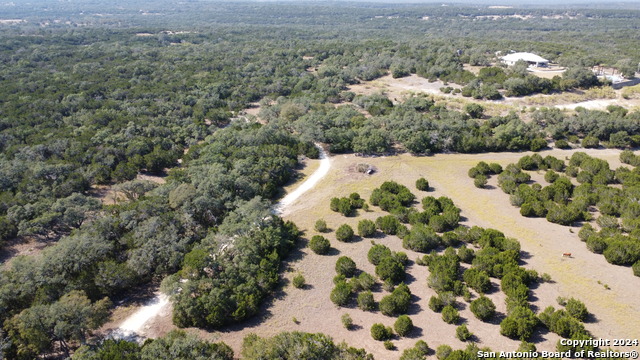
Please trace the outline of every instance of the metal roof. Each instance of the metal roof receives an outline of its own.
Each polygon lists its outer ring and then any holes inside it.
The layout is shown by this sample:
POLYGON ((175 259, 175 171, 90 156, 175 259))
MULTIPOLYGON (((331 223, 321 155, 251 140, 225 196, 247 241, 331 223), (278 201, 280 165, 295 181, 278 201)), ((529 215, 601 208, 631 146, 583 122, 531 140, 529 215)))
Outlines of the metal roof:
POLYGON ((515 53, 509 54, 501 58, 505 61, 514 62, 515 62, 519 60, 524 60, 528 62, 544 63, 548 63, 550 61, 532 53, 520 52, 519 53, 515 53))

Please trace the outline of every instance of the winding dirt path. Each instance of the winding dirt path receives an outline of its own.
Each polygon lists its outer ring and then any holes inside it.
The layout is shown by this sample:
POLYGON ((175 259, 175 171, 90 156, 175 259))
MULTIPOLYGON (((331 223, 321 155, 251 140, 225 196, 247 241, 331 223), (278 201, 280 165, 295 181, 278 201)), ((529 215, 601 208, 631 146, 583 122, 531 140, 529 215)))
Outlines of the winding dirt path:
MULTIPOLYGON (((152 319, 162 313, 168 312, 170 304, 168 296, 156 291, 156 295, 146 304, 141 307, 125 319, 111 335, 113 338, 122 339, 144 339, 146 331, 145 325, 152 319)), ((331 167, 331 160, 325 150, 317 144, 316 145, 320 152, 320 166, 301 184, 293 191, 288 194, 280 201, 274 205, 273 209, 275 214, 282 215, 287 213, 291 204, 295 202, 302 195, 306 192, 315 187, 320 180, 327 175, 331 167)))

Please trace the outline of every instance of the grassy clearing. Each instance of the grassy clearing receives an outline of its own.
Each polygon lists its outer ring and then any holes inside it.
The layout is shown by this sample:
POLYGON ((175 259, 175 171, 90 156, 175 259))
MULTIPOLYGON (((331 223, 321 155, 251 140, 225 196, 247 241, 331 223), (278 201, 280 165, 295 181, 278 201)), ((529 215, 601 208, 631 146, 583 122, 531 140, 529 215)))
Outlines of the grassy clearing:
MULTIPOLYGON (((511 206, 507 195, 497 188, 488 190, 476 189, 466 172, 480 160, 508 165, 528 153, 491 153, 487 154, 440 154, 429 157, 402 156, 366 158, 349 155, 337 155, 332 158, 332 170, 315 187, 292 204, 284 218, 294 221, 304 232, 306 240, 319 233, 314 230, 315 221, 320 218, 325 219, 332 232, 321 234, 330 240, 333 249, 329 255, 321 256, 304 247, 292 256, 287 265, 289 271, 284 274, 286 284, 263 309, 259 317, 218 332, 190 329, 204 338, 224 341, 237 350, 241 347, 243 337, 252 331, 261 336, 273 335, 281 331, 325 332, 338 341, 345 341, 353 346, 363 347, 378 359, 397 359, 405 348, 412 347, 419 338, 425 340, 432 349, 444 343, 460 349, 467 345, 456 338, 456 325, 444 323, 439 315, 428 308, 429 298, 436 293, 426 286, 427 268, 411 264, 407 269, 414 298, 410 317, 418 330, 414 337, 393 340, 399 351, 386 351, 382 343, 372 339, 368 331, 374 322, 391 326, 395 320, 378 312, 366 312, 353 308, 338 308, 330 302, 329 295, 333 287, 334 265, 339 256, 350 256, 359 269, 374 275, 374 268, 366 259, 371 239, 361 239, 348 243, 335 240, 335 229, 345 223, 355 228, 361 219, 373 219, 385 214, 374 206, 370 212, 359 210, 356 217, 345 217, 329 209, 330 199, 357 192, 367 201, 372 191, 386 180, 393 180, 408 187, 420 199, 425 196, 449 196, 462 210, 463 224, 496 228, 519 240, 525 253, 524 266, 550 275, 556 283, 545 283, 533 290, 533 305, 540 311, 550 305, 559 308, 555 300, 558 296, 579 298, 595 314, 596 322, 585 324, 594 336, 606 338, 636 338, 640 336, 640 323, 629 320, 640 317, 640 280, 627 269, 608 264, 603 257, 589 252, 577 236, 577 228, 571 233, 569 228, 550 223, 543 219, 531 219, 520 216, 517 208, 511 206), (306 289, 296 289, 290 282, 297 272, 304 273, 307 285, 306 289), (421 177, 428 179, 434 191, 424 192, 415 189, 415 180, 421 177), (378 169, 372 176, 359 173, 354 168, 360 163, 367 163, 378 169), (341 316, 347 313, 352 317, 355 328, 348 330, 341 325, 341 316), (562 259, 562 252, 573 252, 573 259, 562 259), (602 284, 607 284, 612 289, 606 290, 602 284)), ((515 351, 520 343, 499 335, 499 325, 482 323, 473 316, 467 304, 460 312, 470 330, 478 337, 478 345, 500 351, 515 351)), ((405 251, 412 261, 420 255, 402 248, 401 241, 395 235, 374 238, 394 251, 405 251)), ((617 150, 586 150, 589 155, 607 159, 615 169, 619 164, 617 150)), ((554 351, 558 336, 549 332, 543 335, 536 345, 539 350, 554 351)), ((150 324, 150 331, 156 336, 171 330, 169 315, 150 324)), ((504 293, 496 291, 490 295, 500 312, 506 313, 504 293)), ((543 152, 563 159, 572 154, 572 150, 554 150, 543 152)), ((387 293, 380 289, 374 291, 374 301, 379 301, 387 293)), ((312 161, 303 173, 313 172, 312 161)), ((488 184, 495 187, 495 176, 488 184)), ((305 179, 301 180, 288 189, 293 189, 305 179)))

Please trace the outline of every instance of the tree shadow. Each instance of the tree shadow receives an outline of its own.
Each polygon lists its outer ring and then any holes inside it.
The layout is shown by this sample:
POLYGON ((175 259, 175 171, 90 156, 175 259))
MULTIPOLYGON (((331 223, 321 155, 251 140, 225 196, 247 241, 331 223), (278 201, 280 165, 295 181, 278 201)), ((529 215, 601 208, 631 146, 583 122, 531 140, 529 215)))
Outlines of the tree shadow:
POLYGON ((501 322, 506 318, 506 314, 505 314, 501 312, 496 312, 492 318, 483 322, 494 325, 500 325, 501 322))
POLYGON ((423 336, 424 332, 423 328, 419 327, 414 325, 413 329, 404 337, 406 337, 411 339, 415 339, 420 338, 423 336))
POLYGON ((586 323, 598 323, 599 321, 599 320, 596 315, 592 313, 588 313, 588 314, 585 320, 583 321, 586 323))
POLYGON ((544 326, 539 325, 534 328, 532 335, 528 341, 532 343, 537 344, 547 341, 545 335, 547 335, 551 332, 544 326))
POLYGON ((421 299, 421 298, 413 294, 412 293, 410 300, 410 304, 407 311, 407 315, 415 315, 419 313, 423 310, 419 303, 421 299))
POLYGON ((335 256, 341 254, 340 250, 336 249, 338 248, 330 247, 326 254, 322 256, 335 256))
POLYGON ((403 281, 406 285, 410 285, 416 281, 418 280, 411 274, 407 272, 403 281))

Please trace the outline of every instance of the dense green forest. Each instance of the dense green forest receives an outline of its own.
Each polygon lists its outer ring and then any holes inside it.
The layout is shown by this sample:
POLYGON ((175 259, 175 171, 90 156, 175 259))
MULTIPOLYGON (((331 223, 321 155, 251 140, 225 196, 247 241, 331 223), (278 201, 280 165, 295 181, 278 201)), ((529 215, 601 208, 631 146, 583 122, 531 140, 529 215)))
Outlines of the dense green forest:
MULTIPOLYGON (((296 226, 270 213, 269 207, 283 185, 295 177, 300 157, 318 157, 313 141, 326 144, 331 152, 382 153, 404 150, 418 155, 447 151, 470 152, 542 149, 552 140, 612 142, 621 147, 638 145, 638 114, 613 108, 608 112, 582 111, 570 116, 551 110, 536 110, 533 122, 525 122, 518 113, 488 118, 479 109, 453 110, 427 97, 411 97, 395 104, 383 95, 355 96, 346 86, 378 78, 390 72, 396 78, 411 74, 464 85, 468 96, 491 98, 499 91, 506 96, 556 92, 598 85, 585 67, 606 63, 623 69, 640 62, 638 10, 456 7, 370 4, 183 2, 117 2, 105 9, 104 2, 42 2, 4 7, 0 26, 0 248, 21 241, 46 241, 52 244, 39 255, 15 257, 0 273, 0 351, 8 358, 31 359, 39 355, 66 355, 85 342, 108 318, 112 300, 141 285, 163 280, 167 290, 183 289, 175 299, 174 322, 180 326, 219 327, 251 317, 279 281, 280 264, 301 235, 296 226), (490 65, 498 51, 534 51, 570 69, 564 77, 540 82, 518 69, 491 68, 478 76, 463 69, 463 64, 490 65), (103 205, 91 194, 97 185, 112 186, 128 198, 114 205, 103 205), (240 112, 261 101, 260 124, 240 112), (136 179, 140 173, 164 176, 164 185, 136 179), (511 15, 528 15, 524 21, 511 15)), ((112 343, 108 347, 131 347, 132 358, 152 358, 160 346, 193 346, 229 359, 227 347, 202 344, 177 333, 142 347, 112 343)), ((326 358, 365 358, 365 353, 330 343, 326 358)), ((263 339, 246 340, 244 356, 275 346, 263 339)), ((316 335, 288 334, 281 341, 311 342, 316 335)), ((85 358, 101 358, 85 348, 85 358)))

